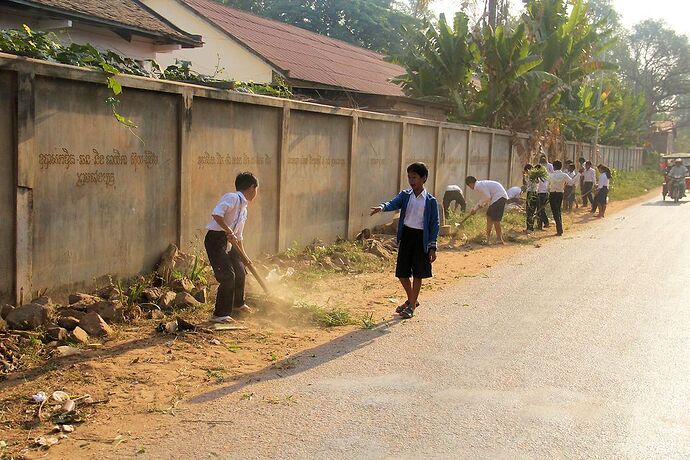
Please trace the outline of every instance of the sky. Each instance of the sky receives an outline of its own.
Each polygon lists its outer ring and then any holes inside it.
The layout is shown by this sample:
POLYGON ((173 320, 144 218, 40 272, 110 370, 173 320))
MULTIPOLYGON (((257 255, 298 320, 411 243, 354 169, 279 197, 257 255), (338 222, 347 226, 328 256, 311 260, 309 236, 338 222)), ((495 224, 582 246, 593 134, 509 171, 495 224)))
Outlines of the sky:
MULTIPOLYGON (((686 0, 613 0, 613 4, 621 16, 623 24, 628 28, 640 21, 648 18, 661 19, 667 22, 669 26, 679 33, 684 34, 690 37, 690 21, 688 17, 690 14, 690 1, 686 0)), ((432 5, 432 9, 437 13, 446 13, 447 18, 450 18, 458 8, 461 0, 436 0, 432 5)), ((511 0, 514 5, 514 11, 520 11, 522 4, 522 0, 511 0)))

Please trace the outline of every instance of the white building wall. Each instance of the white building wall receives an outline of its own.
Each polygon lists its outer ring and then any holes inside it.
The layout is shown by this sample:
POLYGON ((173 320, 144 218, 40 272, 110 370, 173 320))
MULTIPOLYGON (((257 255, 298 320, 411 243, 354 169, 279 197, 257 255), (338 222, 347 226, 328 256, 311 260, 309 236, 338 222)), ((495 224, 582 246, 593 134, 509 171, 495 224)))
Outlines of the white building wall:
POLYGON ((162 67, 173 64, 176 59, 192 62, 192 69, 202 74, 214 76, 220 79, 231 79, 243 81, 252 81, 260 83, 271 83, 273 74, 273 68, 259 57, 249 51, 215 26, 175 0, 142 0, 145 4, 179 28, 191 34, 202 35, 203 47, 179 50, 157 56, 157 60, 162 67))

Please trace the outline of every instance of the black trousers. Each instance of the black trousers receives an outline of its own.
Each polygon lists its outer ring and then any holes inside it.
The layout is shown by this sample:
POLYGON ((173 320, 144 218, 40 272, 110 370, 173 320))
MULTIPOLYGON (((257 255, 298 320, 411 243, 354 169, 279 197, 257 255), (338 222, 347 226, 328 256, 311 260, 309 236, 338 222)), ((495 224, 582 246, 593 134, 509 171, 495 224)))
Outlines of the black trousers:
POLYGON ((233 308, 242 306, 245 302, 245 267, 239 254, 235 248, 227 253, 227 235, 221 231, 208 231, 205 238, 204 243, 209 260, 219 285, 215 304, 214 317, 231 316, 233 308))
POLYGON ((608 187, 601 187, 598 191, 592 203, 591 213, 595 213, 598 207, 600 212, 604 212, 606 208, 607 203, 608 191, 608 187))
POLYGON ((539 198, 537 193, 528 191, 527 193, 526 206, 526 224, 527 230, 532 231, 534 230, 534 217, 537 210, 539 206, 539 198))
POLYGON ((455 211, 459 205, 463 213, 466 209, 466 203, 464 197, 462 193, 456 190, 452 190, 450 191, 445 191, 443 198, 443 207, 446 213, 449 214, 451 210, 455 211), (451 208, 451 203, 455 201, 455 205, 451 208))
POLYGON ((550 206, 556 225, 556 229, 558 234, 563 234, 562 215, 561 210, 564 196, 564 192, 551 192, 549 195, 550 206))
POLYGON ((582 189, 582 199, 583 207, 587 206, 588 202, 594 206, 594 200, 592 192, 593 188, 593 182, 583 182, 582 189))
POLYGON ((537 214, 538 220, 538 229, 549 227, 548 217, 546 213, 546 205, 549 200, 549 193, 539 193, 538 196, 539 206, 539 210, 537 214))

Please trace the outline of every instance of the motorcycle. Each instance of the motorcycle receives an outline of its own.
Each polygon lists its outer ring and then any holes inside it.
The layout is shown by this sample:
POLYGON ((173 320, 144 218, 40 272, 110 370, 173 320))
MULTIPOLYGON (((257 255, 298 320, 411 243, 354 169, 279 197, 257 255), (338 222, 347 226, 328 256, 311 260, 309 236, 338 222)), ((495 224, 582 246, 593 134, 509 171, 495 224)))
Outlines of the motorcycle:
POLYGON ((668 192, 668 196, 676 202, 685 197, 685 190, 686 186, 685 182, 685 178, 673 177, 669 176, 667 182, 668 192))

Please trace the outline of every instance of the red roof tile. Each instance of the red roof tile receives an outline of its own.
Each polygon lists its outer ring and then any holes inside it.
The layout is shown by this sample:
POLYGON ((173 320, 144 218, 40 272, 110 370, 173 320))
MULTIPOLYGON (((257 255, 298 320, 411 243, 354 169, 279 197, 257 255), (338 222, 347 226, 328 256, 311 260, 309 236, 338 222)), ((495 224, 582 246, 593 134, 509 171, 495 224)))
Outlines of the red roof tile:
POLYGON ((301 80, 365 93, 398 96, 404 96, 401 88, 388 80, 405 73, 401 66, 384 61, 384 55, 287 24, 257 16, 247 12, 227 7, 210 0, 182 0, 191 8, 281 70, 288 73, 290 80, 301 80))
POLYGON ((53 12, 69 17, 80 17, 90 22, 105 23, 119 28, 165 38, 167 42, 191 44, 201 46, 200 40, 179 29, 153 11, 141 4, 135 0, 8 0, 15 3, 53 12))

